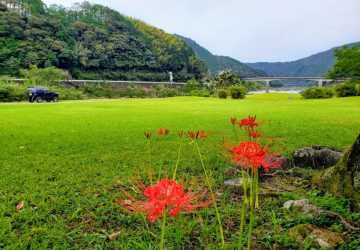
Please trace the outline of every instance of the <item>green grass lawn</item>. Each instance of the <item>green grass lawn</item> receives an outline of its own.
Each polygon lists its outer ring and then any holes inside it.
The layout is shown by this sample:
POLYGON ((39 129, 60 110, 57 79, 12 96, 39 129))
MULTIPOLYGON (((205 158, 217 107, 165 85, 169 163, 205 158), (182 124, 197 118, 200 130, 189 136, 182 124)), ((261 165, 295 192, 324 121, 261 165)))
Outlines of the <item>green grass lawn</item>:
MULTIPOLYGON (((212 98, 182 97, 162 99, 128 99, 67 102, 36 104, 21 103, 17 104, 0 104, 0 248, 18 249, 27 248, 39 249, 52 248, 90 248, 153 249, 157 247, 161 221, 151 224, 145 221, 145 217, 130 215, 119 210, 115 200, 119 192, 113 183, 114 179, 125 180, 145 172, 146 142, 143 135, 143 131, 154 131, 162 127, 170 129, 170 135, 163 140, 152 140, 152 162, 157 172, 170 173, 175 163, 178 144, 177 131, 204 130, 209 138, 200 143, 205 162, 212 172, 214 185, 218 187, 226 177, 222 174, 228 166, 224 145, 230 145, 234 142, 230 117, 242 117, 250 115, 257 115, 258 120, 263 122, 262 130, 270 143, 274 139, 274 148, 289 157, 295 148, 310 145, 322 145, 340 148, 350 146, 360 132, 360 97, 340 98, 321 100, 305 100, 294 94, 266 94, 249 96, 244 100, 224 100, 212 98), (106 236, 118 230, 122 232, 115 240, 109 241, 106 236), (24 209, 17 213, 15 207, 21 200, 25 201, 24 209)), ((178 216, 169 222, 165 245, 170 249, 202 249, 208 246, 216 250, 220 239, 216 236, 217 228, 213 207, 209 207, 201 212, 178 216)), ((193 145, 186 145, 179 165, 179 175, 202 178, 202 170, 193 145)), ((238 215, 238 205, 229 202, 224 194, 219 202, 225 225, 225 237, 230 250, 237 237, 229 225, 238 215)))

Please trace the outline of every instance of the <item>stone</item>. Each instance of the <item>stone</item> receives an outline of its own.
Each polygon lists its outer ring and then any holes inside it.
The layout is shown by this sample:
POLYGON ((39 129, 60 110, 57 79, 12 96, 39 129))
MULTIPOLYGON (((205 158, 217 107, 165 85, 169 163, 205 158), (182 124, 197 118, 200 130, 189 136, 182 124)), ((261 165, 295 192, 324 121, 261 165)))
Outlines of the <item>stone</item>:
POLYGON ((240 169, 235 167, 231 167, 223 173, 226 175, 236 175, 241 173, 240 169))
POLYGON ((294 165, 298 167, 311 167, 319 169, 323 169, 330 166, 337 164, 343 155, 342 152, 332 148, 328 148, 323 146, 313 146, 309 147, 305 147, 297 149, 293 152, 294 165))
POLYGON ((317 227, 313 225, 307 225, 303 224, 305 225, 300 225, 293 227, 289 229, 289 235, 293 236, 299 244, 305 244, 307 240, 309 240, 315 243, 320 247, 323 249, 336 249, 340 244, 344 242, 344 240, 341 234, 331 231, 327 229, 317 227))
POLYGON ((281 164, 281 169, 286 170, 290 169, 294 167, 294 164, 292 160, 286 157, 282 157, 283 159, 282 166, 281 164))
POLYGON ((286 201, 283 205, 284 208, 290 211, 296 212, 302 214, 310 219, 312 219, 321 214, 322 213, 320 208, 316 206, 311 204, 308 199, 303 199, 299 200, 292 200, 286 201))
MULTIPOLYGON (((243 178, 234 178, 236 179, 228 180, 223 182, 223 185, 229 187, 241 187, 242 189, 243 185, 243 178)), ((251 181, 252 180, 248 179, 248 183, 251 183, 251 181)))
POLYGON ((340 161, 334 166, 328 168, 314 175, 311 180, 312 185, 323 189, 335 195, 339 196, 343 196, 347 198, 351 201, 352 207, 353 210, 360 211, 360 133, 358 137, 352 146, 344 154, 340 161))

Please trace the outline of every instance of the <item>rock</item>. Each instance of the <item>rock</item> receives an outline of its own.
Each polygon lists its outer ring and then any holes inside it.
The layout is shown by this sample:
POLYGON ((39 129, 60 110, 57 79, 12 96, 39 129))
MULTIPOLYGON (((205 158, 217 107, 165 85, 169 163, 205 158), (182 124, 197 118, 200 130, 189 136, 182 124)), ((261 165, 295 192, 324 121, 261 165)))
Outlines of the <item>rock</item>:
POLYGON ((239 168, 231 167, 223 173, 226 175, 236 175, 241 173, 240 169, 239 168))
POLYGON ((335 195, 339 196, 343 196, 349 199, 352 203, 352 208, 355 210, 360 211, 360 133, 352 147, 346 151, 340 161, 336 165, 326 169, 318 173, 313 176, 311 181, 312 185, 323 189, 335 195))
POLYGON ((292 160, 286 157, 281 157, 283 158, 283 162, 281 168, 282 169, 286 170, 290 169, 294 167, 294 164, 292 160))
POLYGON ((343 153, 334 149, 321 146, 313 146, 309 147, 305 147, 294 150, 293 157, 295 166, 302 167, 312 167, 316 168, 323 169, 327 167, 332 166, 339 162, 340 159, 343 155, 343 153))
POLYGON ((323 249, 336 249, 337 246, 344 242, 344 239, 343 239, 341 234, 322 228, 319 228, 313 225, 300 225, 289 229, 289 235, 295 237, 296 241, 301 244, 305 244, 307 240, 310 240, 318 245, 323 249))
MULTIPOLYGON (((243 178, 234 178, 236 179, 228 180, 223 182, 223 185, 229 187, 241 187, 242 189, 243 185, 243 178)), ((248 179, 248 183, 252 182, 250 181, 252 180, 248 179)))
POLYGON ((320 208, 316 206, 311 204, 307 199, 303 199, 299 200, 292 200, 286 201, 283 205, 284 208, 288 210, 290 210, 294 212, 301 213, 307 217, 311 219, 312 219, 321 214, 321 210, 320 208))

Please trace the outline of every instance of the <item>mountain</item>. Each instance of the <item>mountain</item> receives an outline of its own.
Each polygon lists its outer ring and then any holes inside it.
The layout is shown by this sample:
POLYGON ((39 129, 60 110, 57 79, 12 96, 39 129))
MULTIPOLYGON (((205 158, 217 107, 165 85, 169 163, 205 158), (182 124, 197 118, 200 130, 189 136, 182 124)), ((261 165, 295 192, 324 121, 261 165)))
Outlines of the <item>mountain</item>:
POLYGON ((101 5, 84 2, 80 4, 74 4, 71 8, 55 5, 47 6, 40 0, 0 0, 0 75, 18 76, 20 68, 27 68, 31 65, 35 65, 41 68, 53 66, 66 70, 75 78, 79 79, 136 80, 165 81, 169 79, 169 71, 173 71, 174 81, 185 81, 192 78, 200 79, 207 75, 207 67, 201 60, 197 59, 192 49, 181 40, 143 22, 122 15, 116 11, 101 5))
POLYGON ((208 67, 211 75, 216 75, 220 71, 224 70, 229 69, 241 77, 249 77, 266 76, 266 73, 261 70, 251 68, 245 64, 238 61, 230 57, 213 55, 213 54, 203 47, 195 42, 194 40, 176 34, 174 35, 184 41, 187 45, 193 49, 196 55, 199 59, 203 60, 208 67))
MULTIPOLYGON (((335 61, 334 52, 335 49, 342 48, 340 47, 336 47, 326 51, 315 54, 305 58, 293 61, 287 62, 277 62, 271 63, 267 62, 247 63, 247 65, 251 67, 265 72, 271 76, 324 76, 329 69, 331 68, 335 61)), ((347 44, 347 46, 352 46, 358 43, 350 43, 352 44, 347 44)))

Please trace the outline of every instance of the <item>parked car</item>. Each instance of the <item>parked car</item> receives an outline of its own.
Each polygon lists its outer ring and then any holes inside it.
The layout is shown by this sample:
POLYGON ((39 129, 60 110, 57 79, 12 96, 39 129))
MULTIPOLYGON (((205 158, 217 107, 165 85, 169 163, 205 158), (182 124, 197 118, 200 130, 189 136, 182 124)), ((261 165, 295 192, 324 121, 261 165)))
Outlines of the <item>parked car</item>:
POLYGON ((59 94, 48 89, 44 87, 38 86, 34 87, 29 87, 26 92, 27 97, 30 103, 31 102, 38 101, 36 102, 40 103, 44 100, 46 100, 48 102, 52 101, 57 102, 59 98, 59 94))

